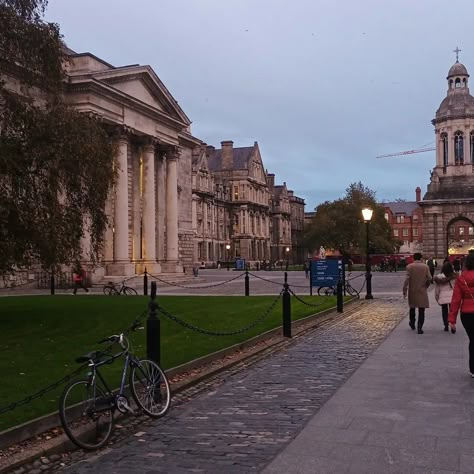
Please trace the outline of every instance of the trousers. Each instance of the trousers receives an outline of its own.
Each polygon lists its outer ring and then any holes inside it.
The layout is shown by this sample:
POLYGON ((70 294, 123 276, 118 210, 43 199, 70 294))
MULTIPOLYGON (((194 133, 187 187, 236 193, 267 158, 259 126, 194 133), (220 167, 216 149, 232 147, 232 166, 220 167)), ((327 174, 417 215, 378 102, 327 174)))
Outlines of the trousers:
MULTIPOLYGON (((425 308, 418 308, 418 322, 417 329, 420 330, 422 329, 425 319, 425 308)), ((410 322, 414 324, 415 324, 416 316, 416 308, 410 308, 409 313, 410 322)))
POLYGON ((469 340, 469 367, 471 374, 474 374, 474 314, 470 313, 461 313, 461 321, 468 336, 469 340))

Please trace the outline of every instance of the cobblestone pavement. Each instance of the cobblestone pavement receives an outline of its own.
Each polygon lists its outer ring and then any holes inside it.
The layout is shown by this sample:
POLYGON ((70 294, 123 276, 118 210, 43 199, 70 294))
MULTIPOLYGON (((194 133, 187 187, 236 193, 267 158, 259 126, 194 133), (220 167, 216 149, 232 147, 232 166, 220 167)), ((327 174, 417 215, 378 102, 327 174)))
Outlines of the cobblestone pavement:
POLYGON ((74 453, 72 457, 76 464, 66 467, 62 472, 69 473, 180 473, 196 472, 213 473, 236 473, 259 472, 292 440, 325 402, 383 340, 406 314, 406 307, 400 299, 386 298, 367 302, 355 312, 348 311, 334 322, 306 334, 284 349, 241 371, 221 374, 206 390, 175 406, 165 418, 137 427, 138 432, 123 442, 97 454, 74 453))

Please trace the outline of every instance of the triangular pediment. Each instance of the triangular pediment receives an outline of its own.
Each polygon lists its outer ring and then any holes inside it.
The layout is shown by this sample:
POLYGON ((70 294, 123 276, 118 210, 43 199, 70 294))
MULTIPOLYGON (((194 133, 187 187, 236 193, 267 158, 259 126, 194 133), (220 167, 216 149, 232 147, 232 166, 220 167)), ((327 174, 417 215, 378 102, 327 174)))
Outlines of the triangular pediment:
POLYGON ((165 86, 154 72, 152 68, 148 66, 128 66, 130 67, 116 68, 94 73, 94 79, 98 80, 105 83, 109 86, 143 103, 168 115, 172 118, 180 121, 188 125, 192 123, 165 86))
POLYGON ((252 154, 253 166, 251 167, 253 176, 253 178, 266 184, 266 176, 265 171, 263 166, 263 162, 258 145, 259 144, 255 143, 254 150, 252 154))

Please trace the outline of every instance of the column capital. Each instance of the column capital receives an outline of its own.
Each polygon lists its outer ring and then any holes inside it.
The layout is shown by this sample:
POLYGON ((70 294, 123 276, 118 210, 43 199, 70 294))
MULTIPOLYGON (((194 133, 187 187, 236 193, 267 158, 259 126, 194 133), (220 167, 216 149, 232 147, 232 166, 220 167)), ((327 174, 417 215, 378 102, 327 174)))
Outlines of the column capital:
POLYGON ((142 138, 141 137, 140 143, 141 141, 141 146, 144 151, 151 151, 155 152, 156 148, 160 143, 159 139, 155 137, 151 136, 146 136, 142 138))
POLYGON ((179 159, 181 152, 181 148, 178 146, 172 146, 174 147, 170 147, 166 150, 165 154, 167 161, 174 161, 179 159))
POLYGON ((133 133, 133 129, 130 127, 122 125, 118 126, 115 126, 111 127, 109 134, 114 141, 121 142, 125 142, 129 143, 131 137, 133 133))

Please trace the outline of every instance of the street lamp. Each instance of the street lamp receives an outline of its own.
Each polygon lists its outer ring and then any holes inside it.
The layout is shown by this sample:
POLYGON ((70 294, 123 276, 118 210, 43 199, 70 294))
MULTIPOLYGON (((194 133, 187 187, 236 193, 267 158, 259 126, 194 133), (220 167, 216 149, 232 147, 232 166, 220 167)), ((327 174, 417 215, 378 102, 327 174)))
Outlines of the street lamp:
POLYGON ((289 261, 289 256, 290 248, 288 247, 287 246, 285 250, 286 252, 286 271, 288 271, 289 261))
POLYGON ((226 256, 227 260, 227 269, 229 272, 230 260, 229 262, 230 258, 229 252, 231 247, 230 244, 226 244, 227 258, 226 256))
POLYGON ((362 209, 363 218, 366 225, 366 285, 367 289, 365 299, 373 299, 371 284, 371 278, 372 278, 370 261, 369 240, 369 228, 373 213, 373 210, 369 208, 362 209))

